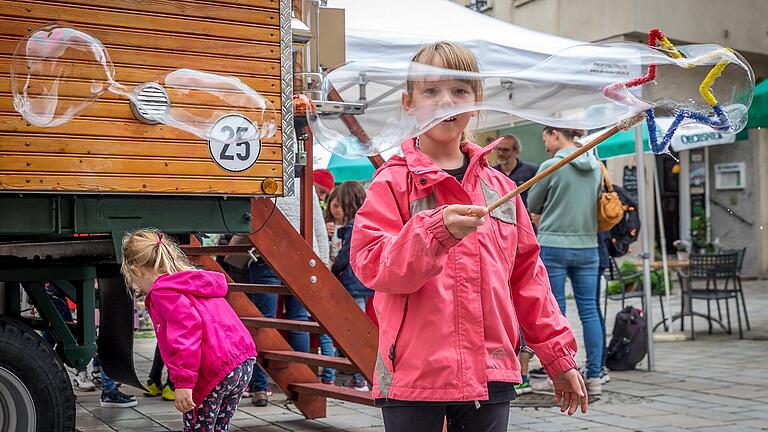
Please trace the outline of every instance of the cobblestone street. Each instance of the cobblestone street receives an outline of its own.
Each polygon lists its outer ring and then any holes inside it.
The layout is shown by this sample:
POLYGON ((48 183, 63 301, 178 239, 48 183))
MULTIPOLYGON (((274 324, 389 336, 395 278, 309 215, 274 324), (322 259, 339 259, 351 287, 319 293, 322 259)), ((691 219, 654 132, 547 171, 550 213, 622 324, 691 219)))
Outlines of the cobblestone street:
MULTIPOLYGON (((751 281, 744 284, 752 330, 745 333, 745 340, 739 340, 733 315, 734 334, 728 335, 716 327, 712 336, 708 335, 706 323, 702 319, 696 322, 697 333, 695 340, 656 343, 656 372, 645 372, 645 362, 641 363, 642 370, 627 372, 611 372, 611 382, 605 385, 603 397, 590 405, 590 412, 585 416, 568 417, 555 408, 511 408, 509 430, 514 431, 729 431, 748 432, 768 429, 768 319, 763 312, 768 308, 768 281, 751 281)), ((306 421, 281 393, 276 393, 266 408, 253 407, 247 399, 243 401, 232 430, 258 432, 333 430, 340 431, 384 431, 383 423, 379 409, 332 400, 328 401, 328 418, 306 421)), ((99 393, 78 393, 77 429, 84 432, 109 431, 154 431, 177 430, 181 428, 181 417, 172 404, 156 398, 144 398, 138 390, 123 386, 124 391, 137 395, 138 406, 131 409, 112 409, 99 407, 99 393)), ((136 360, 140 377, 147 377, 154 348, 154 339, 138 339, 136 349, 136 360)), ((575 318, 575 304, 571 299, 568 309, 581 344, 579 320, 575 318)), ((609 334, 612 321, 620 306, 617 302, 609 305, 609 334)), ((679 296, 673 296, 673 311, 679 310, 679 296)), ((659 321, 658 301, 654 298, 655 319, 659 321)), ((706 307, 703 302, 694 304, 694 309, 700 311, 706 307)), ((584 362, 582 349, 579 361, 584 362)), ((679 320, 674 329, 679 332, 679 320)))

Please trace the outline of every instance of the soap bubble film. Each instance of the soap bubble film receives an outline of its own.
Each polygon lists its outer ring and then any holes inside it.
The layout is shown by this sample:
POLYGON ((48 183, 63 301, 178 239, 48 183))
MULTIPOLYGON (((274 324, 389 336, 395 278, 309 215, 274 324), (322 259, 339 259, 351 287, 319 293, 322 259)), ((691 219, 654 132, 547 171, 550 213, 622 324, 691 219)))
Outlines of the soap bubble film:
POLYGON ((672 58, 668 49, 652 47, 637 43, 586 44, 570 47, 530 68, 522 70, 482 70, 478 73, 465 72, 416 63, 350 63, 329 73, 322 82, 322 95, 325 100, 360 104, 364 113, 355 115, 317 112, 309 117, 315 141, 330 151, 349 158, 374 155, 398 145, 404 140, 422 133, 461 113, 475 113, 467 128, 480 131, 507 126, 522 119, 551 126, 592 130, 607 127, 635 114, 652 109, 659 116, 673 116, 682 110, 689 114, 680 118, 682 123, 710 121, 704 123, 725 133, 736 133, 745 126, 754 87, 754 75, 748 63, 734 51, 713 44, 681 46, 676 49, 680 58, 672 58), (709 87, 718 104, 717 112, 700 91, 699 86, 721 62, 719 74, 715 73, 709 87), (420 104, 404 106, 414 87, 427 88, 435 97, 429 100, 422 98, 420 104), (482 87, 482 98, 460 98, 458 87, 482 87), (655 65, 655 78, 635 87, 625 84, 647 74, 650 65, 655 65), (359 125, 363 133, 350 133, 359 125))
POLYGON ((237 78, 188 69, 180 69, 160 75, 154 82, 155 94, 150 96, 141 92, 147 88, 147 83, 131 88, 116 81, 115 69, 103 44, 92 36, 64 23, 54 23, 32 32, 19 43, 14 53, 11 74, 14 108, 31 124, 40 127, 55 127, 68 122, 90 107, 101 95, 108 91, 125 97, 134 105, 134 111, 144 114, 150 122, 161 123, 186 131, 203 139, 233 143, 274 137, 277 131, 277 114, 271 102, 237 78), (234 133, 224 136, 213 128, 217 121, 234 114, 244 117, 239 127, 233 128, 234 133), (157 94, 162 94, 164 106, 158 106, 157 94))
POLYGON ((76 29, 55 24, 42 28, 29 34, 18 45, 14 53, 11 71, 11 84, 14 107, 30 124, 41 127, 56 127, 69 121, 91 105, 96 99, 110 88, 114 82, 114 67, 102 43, 91 36, 76 29))

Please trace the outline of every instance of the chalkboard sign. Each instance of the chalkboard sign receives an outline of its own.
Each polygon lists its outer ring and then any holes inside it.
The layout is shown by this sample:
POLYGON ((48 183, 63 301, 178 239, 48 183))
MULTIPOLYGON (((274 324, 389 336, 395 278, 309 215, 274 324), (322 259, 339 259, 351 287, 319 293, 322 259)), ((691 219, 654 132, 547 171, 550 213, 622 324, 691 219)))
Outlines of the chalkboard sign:
POLYGON ((632 166, 625 166, 623 172, 623 187, 627 192, 631 194, 634 199, 637 200, 637 187, 638 189, 637 180, 637 171, 636 167, 632 166))

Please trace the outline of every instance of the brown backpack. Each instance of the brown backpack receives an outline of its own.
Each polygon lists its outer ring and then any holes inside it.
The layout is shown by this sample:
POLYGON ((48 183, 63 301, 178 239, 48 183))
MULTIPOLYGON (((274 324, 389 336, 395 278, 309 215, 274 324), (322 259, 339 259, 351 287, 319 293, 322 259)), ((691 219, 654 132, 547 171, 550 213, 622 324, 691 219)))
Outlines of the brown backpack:
POLYGON ((598 232, 603 232, 608 231, 622 220, 624 213, 623 205, 618 195, 614 190, 606 169, 603 163, 600 161, 602 176, 600 192, 597 209, 598 232))

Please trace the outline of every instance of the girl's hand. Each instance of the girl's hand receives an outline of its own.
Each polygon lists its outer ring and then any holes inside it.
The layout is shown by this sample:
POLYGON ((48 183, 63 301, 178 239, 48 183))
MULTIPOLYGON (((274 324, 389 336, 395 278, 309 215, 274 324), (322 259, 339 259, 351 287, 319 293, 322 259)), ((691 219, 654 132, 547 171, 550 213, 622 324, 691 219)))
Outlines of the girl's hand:
POLYGON ((459 240, 476 231, 478 227, 484 224, 484 216, 488 214, 487 208, 478 206, 468 205, 448 205, 443 209, 442 214, 444 224, 453 237, 459 240))
POLYGON ((185 413, 191 410, 195 407, 192 397, 192 389, 186 388, 175 388, 175 406, 178 411, 182 413, 185 413))
POLYGON ((541 216, 540 214, 530 213, 530 218, 533 225, 539 225, 541 216))
POLYGON ((327 222, 326 224, 327 234, 329 238, 332 238, 334 236, 335 232, 335 226, 334 222, 327 222))
POLYGON ((585 384, 582 375, 575 369, 570 369, 552 380, 555 392, 555 400, 561 404, 561 412, 565 413, 567 411, 569 415, 573 415, 580 406, 583 414, 587 414, 588 400, 588 396, 585 384))

